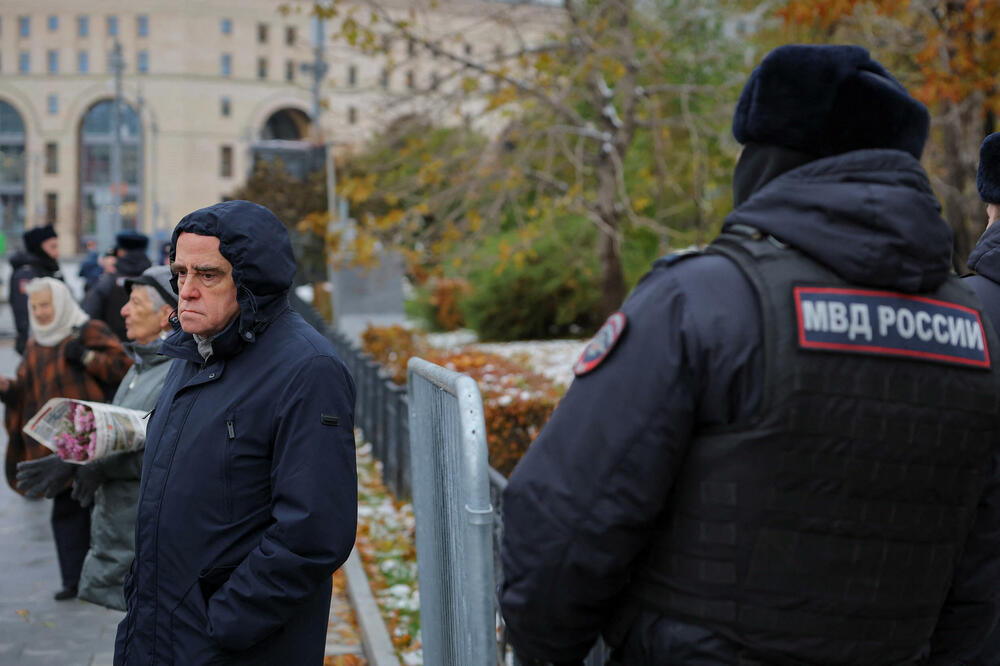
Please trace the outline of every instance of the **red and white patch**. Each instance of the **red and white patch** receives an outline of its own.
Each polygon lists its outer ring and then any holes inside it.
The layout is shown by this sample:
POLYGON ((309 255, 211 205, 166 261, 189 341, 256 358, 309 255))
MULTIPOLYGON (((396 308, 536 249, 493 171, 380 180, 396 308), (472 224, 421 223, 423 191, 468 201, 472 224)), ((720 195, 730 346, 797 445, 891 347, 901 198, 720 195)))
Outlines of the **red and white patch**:
POLYGON ((27 286, 31 279, 21 279, 18 283, 18 289, 21 294, 27 294, 27 286))
POLYGON ((609 317, 586 347, 573 367, 574 375, 580 376, 592 371, 610 354, 626 327, 627 322, 625 314, 619 311, 614 313, 609 317))

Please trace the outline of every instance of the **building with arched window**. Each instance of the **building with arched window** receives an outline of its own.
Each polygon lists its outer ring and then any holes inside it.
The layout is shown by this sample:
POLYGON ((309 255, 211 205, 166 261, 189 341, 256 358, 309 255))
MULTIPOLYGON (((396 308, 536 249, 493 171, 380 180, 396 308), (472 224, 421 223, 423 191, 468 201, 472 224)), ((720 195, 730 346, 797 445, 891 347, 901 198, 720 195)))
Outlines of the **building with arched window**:
MULTIPOLYGON (((315 166, 313 108, 319 108, 322 139, 342 148, 358 143, 402 111, 394 96, 413 97, 412 84, 428 88, 440 81, 434 53, 402 43, 391 45, 389 55, 370 56, 333 40, 334 25, 328 21, 324 35, 326 70, 319 89, 323 104, 315 105, 311 67, 315 56, 309 0, 202 0, 194 3, 169 0, 103 0, 98 4, 66 0, 5 0, 0 6, 0 227, 11 246, 19 243, 21 229, 49 222, 56 224, 64 254, 78 252, 82 237, 94 234, 98 216, 119 201, 120 224, 164 238, 182 214, 225 198, 243 183, 255 159, 277 156, 292 168, 315 166), (118 42, 124 63, 117 140, 114 131, 115 84, 110 55, 118 42), (112 184, 112 149, 120 146, 121 181, 112 184)), ((481 21, 482 5, 503 6, 489 0, 450 0, 439 3, 430 25, 446 34, 460 15, 483 26, 479 34, 464 37, 466 55, 474 49, 491 54, 506 35, 481 21)), ((409 13, 408 0, 393 0, 393 12, 409 13)), ((547 27, 536 21, 539 33, 547 27)))
POLYGON ((20 113, 10 104, 0 100, 0 230, 9 238, 18 236, 23 229, 25 218, 25 127, 20 113))

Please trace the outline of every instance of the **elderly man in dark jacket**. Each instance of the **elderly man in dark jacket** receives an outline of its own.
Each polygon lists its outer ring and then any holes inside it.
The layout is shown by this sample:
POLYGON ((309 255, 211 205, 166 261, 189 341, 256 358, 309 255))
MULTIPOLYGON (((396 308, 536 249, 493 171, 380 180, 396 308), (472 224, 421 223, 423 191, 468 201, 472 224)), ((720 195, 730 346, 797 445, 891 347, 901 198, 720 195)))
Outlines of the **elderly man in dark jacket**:
POLYGON ((268 209, 245 201, 229 201, 196 211, 179 221, 172 238, 172 269, 177 278, 179 328, 164 341, 161 351, 174 360, 149 424, 138 506, 133 570, 125 585, 127 613, 118 630, 114 664, 322 664, 333 573, 346 560, 355 539, 357 495, 353 425, 355 389, 352 378, 328 341, 290 308, 287 296, 296 269, 286 229, 268 209))
POLYGON ((737 106, 732 130, 745 148, 734 173, 735 207, 707 251, 659 260, 581 356, 571 388, 510 479, 504 498, 502 609, 514 648, 528 662, 579 663, 602 632, 622 664, 914 664, 956 664, 977 654, 997 615, 1000 572, 1000 524, 998 339, 974 293, 950 273, 951 232, 919 161, 930 123, 927 110, 862 48, 847 46, 783 46, 769 54, 749 78, 737 106))
POLYGON ((16 334, 15 349, 19 354, 23 354, 29 334, 28 300, 26 290, 27 285, 33 278, 48 277, 63 279, 58 261, 59 254, 58 238, 53 226, 49 225, 32 228, 23 233, 24 252, 17 252, 11 258, 12 271, 9 287, 9 299, 15 322, 16 334))

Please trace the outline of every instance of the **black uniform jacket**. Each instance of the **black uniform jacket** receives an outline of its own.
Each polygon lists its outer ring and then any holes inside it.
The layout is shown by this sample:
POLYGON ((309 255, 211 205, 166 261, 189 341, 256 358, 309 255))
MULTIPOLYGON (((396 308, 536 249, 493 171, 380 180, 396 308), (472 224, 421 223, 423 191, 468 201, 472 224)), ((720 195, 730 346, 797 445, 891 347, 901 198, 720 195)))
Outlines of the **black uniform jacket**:
MULTIPOLYGON (((561 663, 579 662, 601 632, 614 625, 620 597, 664 507, 692 438, 707 428, 744 424, 759 404, 762 351, 760 310, 753 289, 733 263, 719 255, 702 255, 680 261, 661 259, 639 283, 622 308, 628 322, 612 352, 593 370, 577 378, 511 478, 504 497, 504 522, 502 608, 514 647, 524 657, 561 663)), ((853 284, 917 293, 938 287, 949 276, 952 237, 920 164, 908 154, 890 150, 862 150, 813 161, 772 179, 736 208, 724 223, 753 226, 796 248, 853 284)), ((1000 567, 1000 486, 994 477, 987 487, 930 646, 931 663, 952 664, 976 652, 995 620, 1000 567)), ((632 621, 620 653, 625 664, 719 664, 740 663, 741 646, 706 629, 645 611, 632 621)), ((835 654, 828 663, 844 663, 835 654)))

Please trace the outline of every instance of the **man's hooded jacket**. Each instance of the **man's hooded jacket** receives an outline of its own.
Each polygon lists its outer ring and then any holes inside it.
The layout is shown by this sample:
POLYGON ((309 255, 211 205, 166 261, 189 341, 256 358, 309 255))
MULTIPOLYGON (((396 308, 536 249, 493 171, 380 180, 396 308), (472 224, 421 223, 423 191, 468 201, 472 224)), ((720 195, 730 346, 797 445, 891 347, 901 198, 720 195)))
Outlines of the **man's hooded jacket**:
POLYGON ((351 376, 328 342, 289 307, 288 292, 296 269, 286 230, 268 209, 245 201, 229 201, 190 213, 175 228, 172 247, 182 232, 219 237, 221 254, 232 264, 240 311, 234 322, 211 340, 212 353, 205 361, 193 336, 178 329, 164 343, 161 352, 175 359, 149 422, 137 513, 134 567, 124 587, 128 612, 118 629, 114 664, 322 664, 331 592, 331 575, 346 560, 355 539, 357 499, 353 418, 355 391, 351 376))

